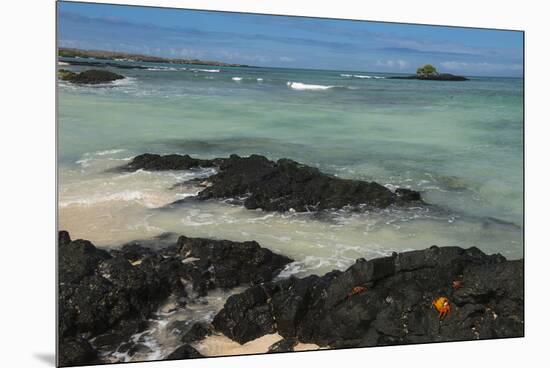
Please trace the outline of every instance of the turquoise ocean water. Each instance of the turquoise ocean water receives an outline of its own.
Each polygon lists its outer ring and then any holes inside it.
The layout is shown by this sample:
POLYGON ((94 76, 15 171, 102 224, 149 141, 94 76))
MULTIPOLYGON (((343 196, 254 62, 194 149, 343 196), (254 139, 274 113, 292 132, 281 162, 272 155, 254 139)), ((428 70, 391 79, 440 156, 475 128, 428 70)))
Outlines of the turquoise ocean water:
MULTIPOLYGON (((147 64, 151 70, 112 69, 128 78, 110 85, 76 86, 61 81, 58 86, 59 188, 59 228, 70 230, 73 237, 87 238, 99 246, 115 246, 129 240, 154 236, 164 232, 238 240, 256 239, 261 245, 293 257, 297 261, 284 272, 297 274, 322 273, 334 268, 344 269, 359 257, 373 257, 391 252, 440 245, 476 246, 487 252, 499 252, 509 258, 523 257, 523 83, 522 79, 473 77, 467 82, 442 82, 386 79, 388 75, 371 72, 302 70, 267 68, 230 68, 189 65, 147 64), (341 177, 376 181, 391 188, 406 187, 421 191, 424 198, 432 206, 409 209, 389 209, 357 213, 338 211, 318 215, 306 213, 270 213, 252 211, 220 201, 191 204, 171 210, 161 209, 165 204, 197 192, 197 188, 173 185, 188 179, 211 173, 207 170, 183 172, 114 174, 105 169, 126 163, 132 156, 145 152, 189 154, 198 157, 261 154, 273 159, 287 157, 341 177)), ((85 67, 59 66, 71 70, 90 69, 85 67)))

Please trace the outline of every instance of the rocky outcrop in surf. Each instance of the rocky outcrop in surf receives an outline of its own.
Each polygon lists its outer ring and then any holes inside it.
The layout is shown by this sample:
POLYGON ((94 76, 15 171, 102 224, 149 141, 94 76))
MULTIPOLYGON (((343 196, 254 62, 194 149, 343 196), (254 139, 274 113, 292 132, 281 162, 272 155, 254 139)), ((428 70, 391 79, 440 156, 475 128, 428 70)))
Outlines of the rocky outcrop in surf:
POLYGON ((267 283, 249 288, 243 293, 231 296, 213 321, 214 327, 232 339, 242 344, 264 335, 277 332, 289 343, 272 347, 274 351, 284 351, 296 340, 337 348, 370 346, 512 337, 524 336, 523 283, 523 260, 508 261, 500 255, 486 255, 476 248, 434 247, 425 250, 408 252, 371 260, 360 259, 344 272, 334 271, 322 276, 311 276, 301 279, 292 277, 281 281, 267 283), (451 312, 441 316, 431 303, 445 297, 451 312))
POLYGON ((116 170, 133 172, 141 169, 151 171, 180 170, 187 170, 198 167, 214 167, 219 165, 224 159, 216 159, 212 160, 206 159, 199 159, 193 158, 188 155, 184 155, 172 154, 163 156, 156 154, 145 153, 134 157, 130 163, 121 167, 116 170))
POLYGON ((391 76, 386 79, 395 79, 416 80, 420 80, 443 81, 468 81, 469 79, 463 76, 460 76, 447 73, 438 73, 440 74, 421 75, 399 76, 391 76))
POLYGON ((243 205, 249 209, 262 209, 268 211, 287 211, 292 210, 300 212, 342 208, 346 207, 359 208, 364 207, 385 208, 391 205, 422 204, 420 193, 407 189, 398 189, 394 192, 375 182, 345 179, 323 173, 319 169, 305 165, 289 159, 280 159, 274 162, 261 155, 253 155, 246 157, 232 155, 228 158, 218 158, 210 160, 197 159, 186 155, 166 155, 144 154, 135 157, 130 163, 117 169, 121 171, 150 170, 186 170, 197 167, 217 167, 219 171, 202 182, 205 187, 197 196, 198 200, 236 198, 244 198, 243 205))
POLYGON ((70 71, 68 70, 62 69, 58 71, 58 76, 60 80, 66 81, 77 84, 99 84, 112 82, 117 80, 124 79, 125 77, 116 73, 111 72, 106 70, 99 70, 93 69, 85 71, 79 73, 70 71))
MULTIPOLYGON (((255 242, 236 242, 196 238, 180 237, 176 244, 155 250, 134 242, 115 250, 108 251, 96 248, 91 242, 84 240, 72 240, 67 232, 61 230, 58 243, 59 265, 59 349, 60 365, 91 363, 98 357, 94 348, 115 349, 130 354, 138 348, 134 345, 120 346, 134 334, 145 329, 147 320, 170 295, 175 295, 181 303, 194 296, 189 294, 204 295, 214 288, 228 289, 241 285, 251 285, 269 281, 292 260, 261 247, 255 242)), ((194 336, 203 333, 198 326, 186 335, 189 340, 194 336)))

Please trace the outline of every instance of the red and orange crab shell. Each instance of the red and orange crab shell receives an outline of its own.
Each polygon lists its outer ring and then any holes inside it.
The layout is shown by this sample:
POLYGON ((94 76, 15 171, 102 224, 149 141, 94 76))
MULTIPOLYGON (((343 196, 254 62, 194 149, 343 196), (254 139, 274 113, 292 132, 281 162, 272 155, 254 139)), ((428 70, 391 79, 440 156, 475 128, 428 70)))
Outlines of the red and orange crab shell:
POLYGON ((349 298, 355 295, 360 294, 366 291, 367 289, 367 287, 363 286, 355 286, 357 287, 353 287, 352 291, 349 293, 347 297, 349 298))
POLYGON ((451 311, 451 306, 448 298, 444 297, 440 297, 432 301, 432 304, 439 313, 439 319, 441 320, 445 318, 451 311))

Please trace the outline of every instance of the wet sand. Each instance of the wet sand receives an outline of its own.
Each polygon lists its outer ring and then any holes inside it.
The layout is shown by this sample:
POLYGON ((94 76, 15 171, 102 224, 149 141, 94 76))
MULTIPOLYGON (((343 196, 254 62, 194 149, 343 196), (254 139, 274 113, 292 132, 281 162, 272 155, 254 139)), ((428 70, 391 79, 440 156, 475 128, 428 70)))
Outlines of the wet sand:
MULTIPOLYGON (((209 336, 194 346, 200 353, 206 356, 216 356, 239 355, 266 353, 271 345, 283 339, 283 337, 277 333, 265 335, 241 345, 222 334, 209 336)), ((322 348, 315 344, 308 344, 300 343, 293 349, 296 351, 318 350, 322 348)))

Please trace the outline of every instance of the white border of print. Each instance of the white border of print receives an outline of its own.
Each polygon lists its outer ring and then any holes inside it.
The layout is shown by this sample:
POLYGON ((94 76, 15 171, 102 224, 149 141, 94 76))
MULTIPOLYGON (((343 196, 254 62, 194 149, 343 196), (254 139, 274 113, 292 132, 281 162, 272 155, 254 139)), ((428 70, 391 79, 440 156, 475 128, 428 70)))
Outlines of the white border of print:
MULTIPOLYGON (((547 224, 548 198, 544 186, 548 181, 548 142, 549 137, 547 100, 549 81, 547 50, 547 14, 544 10, 544 2, 495 1, 463 0, 459 2, 393 0, 382 2, 372 2, 348 0, 331 1, 285 0, 116 0, 96 2, 325 17, 525 30, 526 64, 526 189, 526 338, 519 339, 339 350, 327 352, 263 355, 182 361, 143 363, 127 367, 184 367, 196 368, 237 367, 241 368, 300 367, 383 366, 424 367, 434 365, 448 367, 482 366, 503 367, 524 365, 537 358, 543 361, 548 338, 549 319, 545 307, 549 305, 547 276, 543 273, 548 267, 549 251, 548 236, 544 229, 547 224)), ((55 2, 51 0, 13 0, 2 4, 2 65, 2 131, 0 148, 2 152, 2 223, 1 290, 2 344, 1 365, 7 367, 50 367, 54 365, 55 300, 54 295, 55 255, 54 233, 55 225, 55 90, 55 2)))

